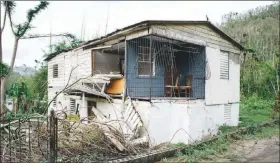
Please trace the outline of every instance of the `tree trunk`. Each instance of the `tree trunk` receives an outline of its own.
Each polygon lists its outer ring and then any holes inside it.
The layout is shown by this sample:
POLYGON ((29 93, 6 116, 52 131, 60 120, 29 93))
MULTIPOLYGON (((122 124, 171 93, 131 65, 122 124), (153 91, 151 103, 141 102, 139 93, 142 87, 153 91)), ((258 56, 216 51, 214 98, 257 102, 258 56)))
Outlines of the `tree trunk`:
POLYGON ((6 78, 3 77, 1 80, 1 90, 0 95, 1 99, 0 104, 1 102, 1 119, 4 119, 5 115, 4 102, 5 92, 5 88, 6 78))
POLYGON ((12 57, 10 64, 10 68, 9 75, 11 71, 12 72, 14 65, 17 51, 19 39, 20 38, 16 37, 14 43, 14 45, 12 57))
MULTIPOLYGON (((0 63, 2 63, 2 24, 1 21, 2 23, 1 16, 2 16, 1 13, 1 5, 0 7, 0 63)), ((2 117, 2 114, 4 109, 2 109, 2 97, 1 99, 2 95, 2 86, 1 82, 2 84, 2 79, 0 79, 0 90, 1 88, 0 93, 0 117, 2 117)))
POLYGON ((10 69, 7 76, 3 78, 2 77, 1 84, 1 101, 0 99, 1 107, 1 118, 4 118, 5 116, 4 102, 5 92, 6 80, 10 74, 13 70, 14 65, 17 51, 19 39, 17 36, 14 41, 14 46, 13 50, 12 57, 10 65, 10 69))

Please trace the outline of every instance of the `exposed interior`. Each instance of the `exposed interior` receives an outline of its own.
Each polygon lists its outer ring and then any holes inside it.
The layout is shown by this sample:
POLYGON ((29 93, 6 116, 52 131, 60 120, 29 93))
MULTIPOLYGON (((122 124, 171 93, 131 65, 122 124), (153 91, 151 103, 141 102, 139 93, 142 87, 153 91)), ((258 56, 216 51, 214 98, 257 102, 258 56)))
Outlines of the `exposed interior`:
POLYGON ((127 63, 126 61, 127 68, 126 77, 127 95, 133 98, 148 98, 165 97, 188 98, 203 99, 205 96, 205 67, 206 67, 204 47, 188 43, 152 35, 142 37, 127 41, 127 63))
POLYGON ((120 43, 112 45, 112 46, 106 48, 93 50, 92 53, 92 71, 93 73, 106 74, 114 73, 115 74, 124 74, 124 62, 125 46, 124 42, 120 42, 120 43))

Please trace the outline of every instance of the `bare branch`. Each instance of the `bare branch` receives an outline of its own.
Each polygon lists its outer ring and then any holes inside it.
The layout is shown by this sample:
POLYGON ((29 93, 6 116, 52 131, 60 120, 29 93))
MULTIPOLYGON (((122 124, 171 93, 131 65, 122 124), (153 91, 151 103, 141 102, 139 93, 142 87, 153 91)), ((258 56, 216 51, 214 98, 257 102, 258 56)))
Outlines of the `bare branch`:
POLYGON ((72 37, 71 34, 67 33, 64 33, 60 34, 35 34, 22 37, 19 39, 32 39, 37 38, 52 37, 68 37, 66 38, 70 37, 71 38, 72 37))

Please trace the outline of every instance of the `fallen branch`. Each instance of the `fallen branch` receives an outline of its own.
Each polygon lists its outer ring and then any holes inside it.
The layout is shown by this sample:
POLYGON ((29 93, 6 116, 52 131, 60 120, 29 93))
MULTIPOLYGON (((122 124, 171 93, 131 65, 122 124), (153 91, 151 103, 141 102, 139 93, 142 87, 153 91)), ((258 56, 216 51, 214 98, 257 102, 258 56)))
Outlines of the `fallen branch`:
POLYGON ((32 39, 37 38, 52 37, 67 37, 74 38, 72 37, 74 36, 69 33, 64 33, 60 34, 36 34, 24 36, 19 39, 32 39))

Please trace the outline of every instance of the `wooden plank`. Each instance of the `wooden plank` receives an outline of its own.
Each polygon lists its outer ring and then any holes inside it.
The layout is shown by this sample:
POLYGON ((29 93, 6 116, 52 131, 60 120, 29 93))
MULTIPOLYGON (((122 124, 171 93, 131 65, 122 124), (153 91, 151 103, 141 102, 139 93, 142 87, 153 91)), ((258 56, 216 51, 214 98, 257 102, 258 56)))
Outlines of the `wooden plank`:
POLYGON ((199 36, 208 38, 213 39, 213 40, 222 42, 231 46, 235 46, 232 43, 226 40, 216 33, 215 34, 212 30, 211 32, 209 31, 206 32, 198 28, 191 28, 187 26, 183 27, 178 27, 185 30, 189 32, 194 32, 194 34, 199 36))
POLYGON ((142 137, 131 141, 130 140, 130 144, 134 146, 137 145, 145 143, 148 143, 149 140, 147 136, 142 137))
POLYGON ((129 40, 140 37, 147 36, 149 33, 147 29, 139 31, 138 31, 127 36, 126 39, 127 40, 129 40))
MULTIPOLYGON (((194 26, 190 26, 193 28, 188 27, 188 31, 184 31, 184 30, 176 26, 177 29, 169 29, 163 26, 153 26, 153 33, 157 34, 171 38, 194 43, 194 44, 203 45, 215 48, 219 47, 221 50, 228 51, 233 53, 240 54, 240 50, 235 46, 231 43, 224 39, 219 35, 213 31, 210 31, 211 30, 209 27, 209 31, 207 30, 208 31, 203 33, 205 34, 198 34, 201 30, 198 25, 196 29, 194 26), (190 30, 192 30, 199 30, 196 32, 190 30), (201 43, 205 42, 205 44, 200 44, 201 41, 201 43), (182 31, 183 30, 183 32, 179 32, 182 31)), ((185 26, 181 27, 184 28, 184 27, 185 26)))
MULTIPOLYGON (((124 151, 126 149, 118 140, 113 134, 110 129, 110 128, 105 125, 99 124, 98 124, 104 133, 107 138, 111 140, 110 141, 121 151, 124 151)), ((96 116, 97 120, 102 123, 106 122, 106 119, 94 106, 92 110, 96 116)))
POLYGON ((131 103, 129 103, 127 108, 126 109, 126 110, 124 114, 124 120, 127 120, 128 117, 131 112, 132 108, 132 107, 131 103))
POLYGON ((91 61, 92 73, 94 72, 94 51, 92 49, 91 57, 91 61))
POLYGON ((196 32, 196 34, 192 31, 188 31, 188 30, 183 28, 183 29, 179 27, 167 26, 167 28, 165 28, 161 26, 157 26, 158 29, 165 30, 172 35, 176 35, 174 36, 178 37, 178 34, 176 33, 179 33, 179 35, 184 36, 198 40, 203 40, 207 42, 215 44, 221 46, 233 49, 237 49, 235 50, 239 49, 235 47, 231 44, 226 43, 219 40, 220 41, 214 40, 212 39, 207 36, 202 36, 200 33, 199 36, 196 32), (172 34, 173 33, 175 34, 172 34))
POLYGON ((138 118, 139 120, 139 118, 138 114, 135 114, 132 118, 130 122, 129 122, 132 127, 132 131, 136 126, 134 123, 138 118))
POLYGON ((167 30, 162 29, 154 27, 152 31, 154 35, 155 34, 161 36, 167 37, 173 39, 182 41, 186 42, 190 42, 198 45, 205 46, 206 44, 206 42, 205 41, 194 38, 192 38, 192 37, 185 34, 179 34, 173 31, 173 32, 171 31, 167 32, 167 30))
POLYGON ((124 78, 120 79, 116 79, 112 80, 111 81, 108 86, 106 92, 106 93, 113 94, 121 94, 123 93, 125 80, 124 78))

